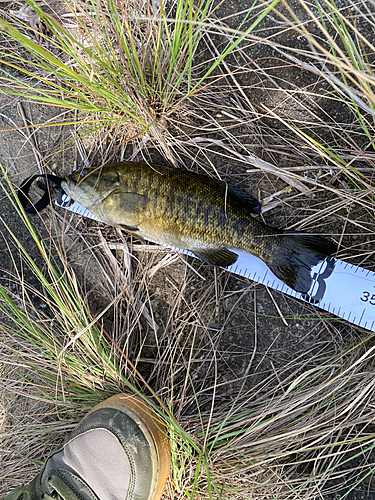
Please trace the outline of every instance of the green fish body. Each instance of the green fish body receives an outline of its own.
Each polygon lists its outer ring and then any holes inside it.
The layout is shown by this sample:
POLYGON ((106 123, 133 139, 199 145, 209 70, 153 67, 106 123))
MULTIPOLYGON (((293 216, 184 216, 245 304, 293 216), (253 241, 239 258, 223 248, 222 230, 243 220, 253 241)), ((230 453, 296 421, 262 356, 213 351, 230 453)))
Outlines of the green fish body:
POLYGON ((296 291, 304 293, 308 291, 312 282, 310 272, 312 267, 336 250, 335 245, 319 236, 284 231, 266 225, 255 219, 253 215, 260 213, 261 203, 236 187, 203 175, 158 165, 124 162, 97 168, 84 169, 83 173, 76 172, 66 177, 61 186, 68 195, 106 223, 125 230, 141 238, 188 250, 209 264, 226 267, 233 264, 238 257, 234 250, 238 249, 252 254, 263 260, 276 276, 296 291))

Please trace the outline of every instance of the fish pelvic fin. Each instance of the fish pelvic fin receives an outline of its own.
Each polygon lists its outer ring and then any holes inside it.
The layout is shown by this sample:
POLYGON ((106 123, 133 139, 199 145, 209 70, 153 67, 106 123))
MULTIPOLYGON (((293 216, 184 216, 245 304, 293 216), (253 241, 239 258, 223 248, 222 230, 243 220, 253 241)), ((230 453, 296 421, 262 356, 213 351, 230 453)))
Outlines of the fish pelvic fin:
POLYGON ((216 266, 227 267, 235 263, 238 258, 237 254, 225 248, 220 249, 210 249, 200 250, 202 249, 196 250, 192 249, 191 251, 199 258, 203 261, 211 265, 216 266))
POLYGON ((281 237, 280 245, 266 263, 273 273, 288 286, 294 290, 301 293, 306 293, 310 289, 312 282, 311 269, 321 261, 336 252, 337 246, 332 242, 322 237, 314 235, 300 233, 292 231, 285 231, 284 236, 281 237))
POLYGON ((124 230, 129 233, 134 234, 138 232, 139 232, 139 227, 135 226, 132 226, 124 224, 118 224, 117 227, 124 230))

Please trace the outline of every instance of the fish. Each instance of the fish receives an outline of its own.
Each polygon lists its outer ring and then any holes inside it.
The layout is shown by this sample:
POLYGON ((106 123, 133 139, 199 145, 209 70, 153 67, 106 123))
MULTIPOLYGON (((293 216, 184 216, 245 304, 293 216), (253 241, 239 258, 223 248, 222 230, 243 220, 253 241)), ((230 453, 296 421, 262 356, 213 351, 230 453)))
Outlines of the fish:
POLYGON ((225 268, 234 264, 238 257, 236 249, 255 255, 265 263, 275 276, 296 292, 307 293, 312 284, 311 269, 336 251, 336 246, 333 242, 318 235, 283 230, 267 225, 255 216, 261 212, 261 203, 248 193, 237 186, 205 175, 165 166, 133 162, 123 162, 104 165, 100 168, 90 167, 66 176, 60 186, 70 197, 107 224, 122 229, 139 238, 187 250, 208 264, 225 268))

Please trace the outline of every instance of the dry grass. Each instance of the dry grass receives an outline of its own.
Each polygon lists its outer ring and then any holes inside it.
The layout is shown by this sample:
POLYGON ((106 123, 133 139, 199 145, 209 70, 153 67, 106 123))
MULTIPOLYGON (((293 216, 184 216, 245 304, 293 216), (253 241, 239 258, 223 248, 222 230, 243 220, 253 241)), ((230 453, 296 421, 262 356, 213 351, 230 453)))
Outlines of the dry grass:
MULTIPOLYGON (((4 306, 2 369, 3 401, 2 492, 34 475, 51 447, 62 439, 89 406, 120 390, 134 390, 150 400, 168 426, 173 452, 172 476, 167 491, 168 497, 320 498, 337 489, 343 498, 362 481, 362 489, 372 491, 374 443, 374 335, 354 328, 317 309, 173 253, 142 245, 111 229, 54 211, 43 217, 51 234, 45 233, 61 269, 53 271, 49 253, 41 248, 47 278, 41 286, 29 281, 17 258, 12 275, 4 272, 9 304, 4 306)), ((184 100, 184 113, 171 114, 162 138, 175 161, 244 186, 264 200, 264 219, 280 226, 328 234, 340 244, 338 257, 374 270, 373 143, 373 48, 362 23, 373 21, 365 3, 350 4, 351 12, 326 1, 315 7, 299 0, 299 11, 284 4, 248 35, 246 22, 239 27, 244 39, 216 69, 211 83, 184 100), (328 8, 346 25, 358 50, 355 59, 351 58, 341 38, 332 36, 340 30, 328 8)), ((84 147, 97 162, 111 158, 159 159, 148 137, 123 148, 105 134, 100 141, 83 138, 84 147)), ((208 24, 202 42, 206 58, 217 58, 234 32, 222 25, 208 24)))

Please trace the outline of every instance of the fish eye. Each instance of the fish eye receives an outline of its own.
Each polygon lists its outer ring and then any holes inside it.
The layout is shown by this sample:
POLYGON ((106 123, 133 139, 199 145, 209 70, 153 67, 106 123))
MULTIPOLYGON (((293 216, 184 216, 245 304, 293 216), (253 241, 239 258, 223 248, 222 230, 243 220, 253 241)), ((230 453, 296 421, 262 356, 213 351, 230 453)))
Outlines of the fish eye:
POLYGON ((100 177, 100 181, 103 182, 104 182, 108 185, 114 185, 119 184, 119 177, 117 173, 115 172, 108 172, 104 173, 101 173, 100 177))

